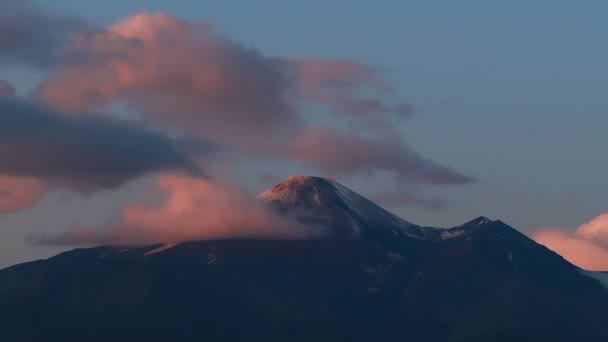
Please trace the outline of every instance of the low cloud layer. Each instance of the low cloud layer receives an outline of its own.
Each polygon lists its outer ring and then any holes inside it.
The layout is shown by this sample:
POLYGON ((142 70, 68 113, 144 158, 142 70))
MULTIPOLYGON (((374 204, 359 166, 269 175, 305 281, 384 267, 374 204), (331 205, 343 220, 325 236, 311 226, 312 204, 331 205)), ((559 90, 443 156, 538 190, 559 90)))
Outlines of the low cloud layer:
POLYGON ((149 173, 170 170, 177 170, 192 174, 199 174, 203 173, 182 149, 181 143, 164 135, 140 128, 117 120, 95 116, 84 116, 72 117, 60 114, 41 106, 15 98, 0 98, 0 174, 13 177, 25 177, 38 179, 57 185, 69 186, 74 189, 83 190, 117 187, 126 182, 149 173))
POLYGON ((124 208, 119 222, 101 229, 73 228, 60 235, 48 237, 31 237, 31 241, 37 244, 58 245, 101 245, 136 246, 160 243, 174 244, 184 241, 239 238, 282 239, 298 239, 322 236, 325 231, 320 227, 302 226, 284 217, 279 216, 267 206, 250 195, 224 183, 175 175, 165 175, 158 178, 157 189, 165 194, 165 200, 157 206, 149 207, 139 204, 134 204, 124 208))
POLYGON ((561 255, 567 260, 576 265, 584 269, 595 271, 608 271, 608 213, 605 213, 582 225, 575 232, 556 229, 544 229, 532 233, 531 236, 534 240, 561 255))

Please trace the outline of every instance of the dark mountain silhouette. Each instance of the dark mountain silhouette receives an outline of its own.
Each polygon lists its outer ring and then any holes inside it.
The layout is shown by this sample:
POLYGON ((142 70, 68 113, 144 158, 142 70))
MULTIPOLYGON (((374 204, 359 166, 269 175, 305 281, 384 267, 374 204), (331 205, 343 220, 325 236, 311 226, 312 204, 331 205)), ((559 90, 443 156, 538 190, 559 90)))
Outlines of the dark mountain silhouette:
POLYGON ((161 245, 135 248, 102 247, 72 250, 48 259, 15 266, 0 271, 0 327, 3 340, 12 341, 430 341, 608 341, 608 289, 591 273, 583 271, 503 222, 481 217, 451 229, 426 228, 404 221, 330 179, 313 177, 292 177, 259 196, 280 212, 306 223, 329 226, 332 237, 321 240, 284 241, 242 240, 185 242, 171 247, 161 245))

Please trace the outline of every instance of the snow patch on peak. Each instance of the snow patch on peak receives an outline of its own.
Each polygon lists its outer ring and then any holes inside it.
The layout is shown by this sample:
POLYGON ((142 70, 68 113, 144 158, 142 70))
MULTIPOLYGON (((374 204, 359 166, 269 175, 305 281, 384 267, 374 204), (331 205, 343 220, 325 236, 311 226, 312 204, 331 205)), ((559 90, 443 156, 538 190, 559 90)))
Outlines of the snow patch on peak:
POLYGON ((467 226, 480 226, 489 223, 496 222, 484 216, 481 216, 458 226, 451 228, 452 229, 461 228, 467 226))
POLYGON ((443 230, 440 235, 441 240, 443 241, 458 237, 459 236, 460 236, 466 231, 464 230, 443 230))
POLYGON ((257 198, 268 202, 277 201, 288 203, 294 203, 298 200, 305 188, 309 188, 312 192, 310 195, 315 204, 320 205, 322 204, 321 197, 319 193, 320 189, 318 188, 332 184, 333 181, 325 178, 312 176, 291 176, 257 196, 257 198))
MULTIPOLYGON (((487 228, 482 226, 487 224, 499 222, 500 221, 494 221, 484 216, 481 216, 458 226, 442 230, 440 234, 440 240, 444 241, 460 237, 466 237, 467 240, 470 240, 472 235, 479 231, 483 231, 487 228)), ((499 228, 493 233, 503 238, 502 234, 508 235, 508 232, 504 231, 504 228, 499 228)))
POLYGON ((165 244, 163 245, 145 253, 143 254, 147 256, 149 255, 156 254, 169 249, 177 245, 175 244, 165 244))
POLYGON ((474 220, 475 222, 476 220, 477 225, 480 225, 488 223, 493 222, 493 221, 486 217, 482 216, 474 220))
POLYGON ((370 215, 375 211, 381 211, 395 224, 401 226, 406 226, 417 227, 417 226, 385 210, 339 183, 331 180, 326 180, 334 187, 345 205, 352 211, 362 217, 365 217, 371 219, 370 215))

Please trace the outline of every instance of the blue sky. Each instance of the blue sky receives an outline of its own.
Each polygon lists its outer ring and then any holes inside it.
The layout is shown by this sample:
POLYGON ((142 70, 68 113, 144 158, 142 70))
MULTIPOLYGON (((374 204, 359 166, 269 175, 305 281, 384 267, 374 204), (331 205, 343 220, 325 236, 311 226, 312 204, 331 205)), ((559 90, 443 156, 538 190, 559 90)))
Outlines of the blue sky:
MULTIPOLYGON (((608 31, 608 3, 601 1, 459 1, 306 1, 119 1, 38 0, 39 4, 54 11, 82 16, 100 25, 107 25, 139 11, 164 12, 192 21, 208 21, 230 38, 259 49, 266 55, 345 58, 377 66, 398 89, 395 98, 415 105, 418 110, 402 129, 410 145, 424 156, 479 179, 476 184, 452 186, 427 186, 424 192, 447 199, 448 205, 443 211, 401 207, 393 209, 406 219, 422 225, 452 226, 481 215, 503 220, 524 231, 546 227, 574 228, 607 210, 608 196, 607 187, 608 161, 606 157, 608 110, 608 46, 603 42, 608 31)), ((136 196, 137 190, 122 189, 119 193, 96 195, 94 200, 62 206, 50 203, 16 217, 0 217, 0 226, 13 226, 8 233, 13 244, 21 245, 23 231, 34 231, 48 219, 33 219, 60 215, 52 225, 59 230, 66 220, 65 208, 81 213, 105 211, 136 196), (14 225, 27 226, 17 230, 14 225)), ((13 251, 0 254, 0 264, 36 257, 49 251, 14 247, 13 251)), ((4 70, 5 77, 24 89, 33 86, 36 78, 28 73, 4 70)), ((98 225, 113 215, 76 215, 98 225)), ((365 188, 365 183, 354 180, 348 184, 352 189, 365 188)), ((253 182, 249 185, 256 192, 264 187, 253 182)))

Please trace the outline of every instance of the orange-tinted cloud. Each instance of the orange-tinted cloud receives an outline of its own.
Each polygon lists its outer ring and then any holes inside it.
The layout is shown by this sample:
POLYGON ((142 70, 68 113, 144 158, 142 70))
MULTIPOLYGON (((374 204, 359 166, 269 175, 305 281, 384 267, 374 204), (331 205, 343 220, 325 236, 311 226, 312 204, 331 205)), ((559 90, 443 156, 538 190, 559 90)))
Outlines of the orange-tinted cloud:
POLYGON ((556 229, 544 229, 532 233, 531 236, 534 240, 561 255, 567 260, 576 265, 584 269, 595 271, 608 271, 608 213, 601 215, 587 223, 582 225, 574 232, 556 229))
POLYGON ((41 182, 32 178, 14 177, 4 176, 0 175, 0 213, 7 213, 14 212, 34 206, 42 197, 43 193, 43 186, 41 182))
POLYGON ((42 85, 38 95, 45 102, 66 111, 107 110, 114 104, 123 104, 157 128, 193 137, 208 138, 249 156, 274 157, 304 163, 315 168, 344 174, 373 171, 393 171, 409 182, 432 183, 466 183, 471 179, 419 156, 407 146, 396 128, 412 111, 413 106, 387 101, 392 87, 382 79, 379 71, 366 65, 345 60, 269 57, 255 49, 222 36, 209 24, 190 23, 162 14, 137 14, 93 35, 82 34, 75 39, 72 49, 87 57, 66 65, 42 85), (315 119, 303 111, 302 103, 313 103, 319 118, 315 119), (338 130, 328 125, 331 120, 345 121, 338 130), (310 144, 311 137, 324 139, 327 143, 310 144))
POLYGON ((600 215, 589 222, 582 225, 577 229, 576 234, 587 239, 596 241, 608 247, 608 213, 603 213, 605 214, 600 215))
POLYGON ((306 227, 279 216, 263 203, 258 201, 253 197, 226 184, 180 176, 166 175, 158 178, 157 188, 165 194, 165 199, 159 206, 149 207, 139 204, 134 204, 124 208, 120 222, 99 230, 78 228, 71 229, 58 236, 34 239, 36 243, 63 245, 146 245, 160 243, 177 243, 185 241, 213 239, 252 238, 264 238, 297 239, 323 235, 324 230, 320 227, 306 227))

